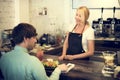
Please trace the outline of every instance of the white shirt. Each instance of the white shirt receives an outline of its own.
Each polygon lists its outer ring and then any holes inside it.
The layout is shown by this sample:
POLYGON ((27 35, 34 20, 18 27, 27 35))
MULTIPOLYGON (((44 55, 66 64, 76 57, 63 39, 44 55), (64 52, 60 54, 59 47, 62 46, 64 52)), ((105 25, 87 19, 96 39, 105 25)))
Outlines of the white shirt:
POLYGON ((82 40, 82 45, 84 50, 87 51, 88 50, 87 43, 88 45, 88 40, 94 40, 95 38, 94 33, 94 29, 91 27, 87 28, 83 33, 82 40))

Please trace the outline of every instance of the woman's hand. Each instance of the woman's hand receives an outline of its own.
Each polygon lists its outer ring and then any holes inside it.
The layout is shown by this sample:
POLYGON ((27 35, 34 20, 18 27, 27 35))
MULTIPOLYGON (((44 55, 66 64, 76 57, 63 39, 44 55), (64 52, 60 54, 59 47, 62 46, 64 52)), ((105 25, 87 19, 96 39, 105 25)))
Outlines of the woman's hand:
POLYGON ((62 56, 58 57, 59 60, 63 60, 64 58, 63 54, 62 56))
POLYGON ((66 54, 65 59, 69 60, 73 60, 74 58, 74 56, 72 55, 67 55, 66 54))

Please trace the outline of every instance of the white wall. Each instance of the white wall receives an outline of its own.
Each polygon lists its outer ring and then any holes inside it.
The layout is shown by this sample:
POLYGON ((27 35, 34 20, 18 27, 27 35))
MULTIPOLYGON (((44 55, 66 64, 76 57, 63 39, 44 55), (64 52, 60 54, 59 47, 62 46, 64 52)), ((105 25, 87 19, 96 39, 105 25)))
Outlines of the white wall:
POLYGON ((22 22, 28 22, 29 24, 29 0, 0 0, 0 38, 1 40, 2 31, 5 29, 11 29, 19 23, 22 22))
MULTIPOLYGON (((101 9, 102 7, 105 8, 103 11, 103 19, 106 20, 108 18, 112 18, 113 16, 113 9, 106 9, 107 8, 114 8, 112 7, 120 8, 120 3, 118 3, 118 0, 108 0, 110 1, 106 0, 88 0, 90 1, 86 0, 80 0, 83 2, 81 2, 78 0, 74 0, 72 1, 76 4, 73 4, 73 6, 74 10, 73 8, 72 11, 73 16, 71 15, 72 16, 71 19, 73 19, 75 14, 75 7, 76 8, 80 6, 87 6, 89 8, 93 8, 95 9, 90 9, 90 16, 88 21, 89 21, 91 24, 93 20, 96 20, 101 17, 101 9)), ((115 13, 115 17, 120 19, 120 14, 119 16, 120 10, 120 9, 116 9, 115 13)))
POLYGON ((18 0, 19 2, 19 22, 24 22, 29 23, 29 0, 18 0))
POLYGON ((0 0, 0 38, 1 40, 1 35, 3 30, 5 29, 12 28, 14 26, 15 16, 15 5, 14 7, 15 1, 13 0, 0 0))
MULTIPOLYGON (((57 27, 57 29, 62 29, 64 31, 68 31, 72 30, 72 29, 74 26, 75 22, 74 18, 76 10, 72 8, 72 0, 53 0, 52 2, 49 0, 34 0, 36 1, 30 0, 30 23, 31 23, 36 27, 39 34, 40 35, 44 33, 51 33, 51 30, 54 34, 57 27), (46 15, 39 15, 39 12, 41 12, 43 8, 43 7, 47 7, 48 11, 48 14, 46 15), (56 25, 53 25, 54 24, 56 25)), ((95 20, 96 20, 101 17, 101 9, 90 9, 90 16, 88 21, 89 21, 92 26, 92 21, 95 20)), ((112 9, 110 10, 105 9, 103 13, 103 19, 105 20, 110 17, 111 19, 113 16, 113 11, 112 9)), ((119 12, 120 14, 120 9, 118 10, 116 10, 115 17, 120 18, 119 12)), ((105 8, 108 4, 106 2, 106 6, 104 2, 105 8)), ((90 3, 86 4, 86 5, 90 5, 88 4, 90 3)), ((111 4, 115 4, 117 3, 113 3, 111 4)), ((118 4, 117 7, 119 6, 118 4)), ((95 4, 94 2, 93 4, 95 4)))
MULTIPOLYGON (((57 29, 62 29, 64 31, 69 31, 74 27, 73 24, 75 24, 74 18, 76 10, 72 8, 72 0, 39 0, 0 0, 0 34, 3 29, 13 28, 16 25, 21 22, 26 22, 30 23, 35 26, 40 37, 43 33, 56 33, 55 31, 59 30, 57 29), (44 7, 48 8, 47 9, 47 15, 39 15, 40 11, 41 13, 44 7)), ((101 17, 101 10, 99 9, 90 9, 90 16, 89 21, 91 24, 93 20, 96 20, 101 17)), ((104 10, 103 15, 104 20, 109 17, 111 17, 112 19, 113 11, 114 10, 104 10)), ((119 16, 120 10, 120 9, 118 10, 116 10, 115 16, 120 19, 120 14, 119 16)), ((93 4, 95 4, 94 2, 93 4)))
POLYGON ((51 0, 53 1, 49 0, 34 0, 36 1, 30 0, 30 23, 34 25, 37 29, 38 34, 41 35, 44 33, 49 33, 47 32, 52 33, 56 30, 56 28, 61 27, 64 21, 64 0, 51 0), (48 8, 47 9, 47 15, 39 15, 40 11, 41 13, 44 7, 48 8))

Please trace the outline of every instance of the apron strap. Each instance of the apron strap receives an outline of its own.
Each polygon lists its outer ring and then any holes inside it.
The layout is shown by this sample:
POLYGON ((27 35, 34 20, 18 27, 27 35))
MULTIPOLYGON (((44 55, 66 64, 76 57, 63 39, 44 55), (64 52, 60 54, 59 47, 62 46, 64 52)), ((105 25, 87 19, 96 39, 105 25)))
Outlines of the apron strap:
MULTIPOLYGON (((75 26, 72 30, 73 33, 74 29, 78 26, 76 24, 75 26)), ((85 26, 84 27, 82 30, 81 35, 83 33, 85 26)))

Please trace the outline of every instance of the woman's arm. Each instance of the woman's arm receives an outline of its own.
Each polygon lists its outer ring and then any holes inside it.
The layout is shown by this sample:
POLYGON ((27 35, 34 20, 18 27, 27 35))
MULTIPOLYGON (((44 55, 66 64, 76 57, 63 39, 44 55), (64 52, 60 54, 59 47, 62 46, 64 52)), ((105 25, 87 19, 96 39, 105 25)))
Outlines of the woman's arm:
POLYGON ((68 32, 64 42, 63 47, 62 55, 59 57, 59 60, 63 60, 66 55, 66 53, 68 46, 68 37, 69 35, 68 32))

